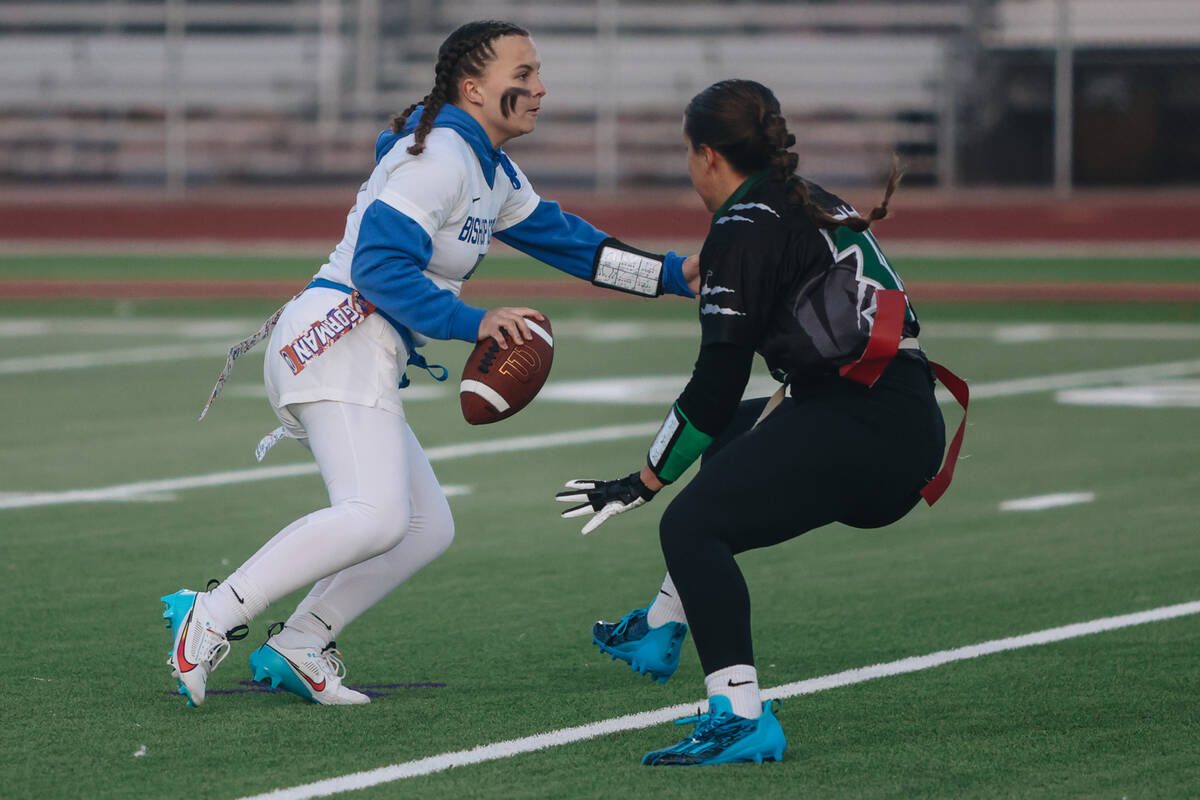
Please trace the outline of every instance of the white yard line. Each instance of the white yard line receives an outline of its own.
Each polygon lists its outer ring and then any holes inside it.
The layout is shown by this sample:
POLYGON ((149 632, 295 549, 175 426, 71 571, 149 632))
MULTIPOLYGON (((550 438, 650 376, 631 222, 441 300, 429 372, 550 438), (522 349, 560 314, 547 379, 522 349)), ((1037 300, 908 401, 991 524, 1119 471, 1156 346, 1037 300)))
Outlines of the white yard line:
MULTIPOLYGON (((0 494, 0 510, 88 502, 115 501, 140 501, 155 499, 162 494, 181 490, 212 487, 315 474, 318 470, 314 462, 270 467, 263 467, 178 478, 139 482, 99 488, 52 492, 0 494)), ((484 454, 504 453, 649 436, 659 428, 658 421, 628 425, 619 425, 532 436, 514 437, 430 448, 426 453, 431 462, 484 454)))
POLYGON ((922 326, 923 334, 927 332, 930 340, 982 338, 1009 344, 1064 340, 1103 341, 1200 341, 1200 325, 1187 323, 1008 323, 1001 324, 937 322, 922 326))
POLYGON ((1055 493, 1008 500, 1000 503, 998 508, 1002 511, 1034 511, 1093 502, 1096 496, 1094 492, 1074 492, 1070 493, 1055 493))
MULTIPOLYGON (((308 463, 219 473, 98 488, 53 492, 0 494, 0 510, 69 503, 107 501, 128 501, 142 495, 311 474, 316 472, 315 464, 308 463)), ((1200 374, 1200 359, 1187 361, 1060 374, 971 385, 971 399, 979 400, 1110 383, 1133 382, 1200 374)), ((649 436, 659 429, 661 422, 657 421, 583 429, 556 433, 471 442, 432 448, 426 451, 431 461, 479 455, 505 453, 649 436)), ((944 403, 952 401, 947 391, 938 389, 939 401, 944 403)))
POLYGON ((183 344, 126 348, 106 350, 19 357, 0 359, 0 375, 10 375, 141 364, 157 361, 174 361, 183 359, 206 358, 219 359, 229 346, 214 342, 205 344, 183 344))
MULTIPOLYGON (((183 343, 15 357, 0 359, 0 376, 140 364, 161 361, 207 358, 219 359, 235 341, 253 331, 258 323, 246 320, 212 319, 186 320, 85 318, 61 321, 38 318, 19 318, 0 321, 0 339, 68 335, 79 337, 122 335, 189 340, 183 343)), ((1061 324, 932 323, 924 327, 927 339, 981 339, 1010 344, 1063 340, 1168 341, 1200 341, 1200 324, 1139 324, 1135 323, 1061 324)), ((638 341, 660 338, 696 338, 699 331, 694 321, 600 321, 569 319, 557 324, 556 333, 591 341, 609 342, 638 341)))
MULTIPOLYGON (((970 400, 989 399, 1081 387, 1118 383, 1133 383, 1200 374, 1200 359, 1075 372, 974 384, 970 384, 970 400)), ((951 399, 949 393, 939 388, 939 399, 944 403, 951 399)))
MULTIPOLYGON (((317 473, 316 464, 299 464, 277 467, 224 472, 181 478, 142 482, 100 488, 36 493, 7 493, 0 496, 0 510, 90 502, 158 502, 175 499, 172 493, 180 490, 213 487, 313 474, 317 473)), ((447 497, 469 494, 469 487, 448 485, 442 487, 447 497)))
POLYGON ((118 336, 188 338, 205 338, 228 337, 233 341, 240 340, 263 324, 261 319, 219 317, 188 319, 165 317, 152 317, 125 319, 110 317, 37 318, 0 319, 0 338, 31 338, 51 335, 64 336, 118 336))
MULTIPOLYGON (((366 788, 407 778, 432 774, 452 768, 493 761, 620 732, 650 727, 692 714, 706 701, 698 700, 693 702, 494 743, 355 773, 248 797, 242 800, 303 800, 366 788)), ((765 699, 783 699, 856 684, 879 678, 907 674, 982 656, 1046 644, 1113 630, 1200 613, 1200 600, 1114 617, 1103 618, 859 668, 766 689, 762 694, 765 699)))

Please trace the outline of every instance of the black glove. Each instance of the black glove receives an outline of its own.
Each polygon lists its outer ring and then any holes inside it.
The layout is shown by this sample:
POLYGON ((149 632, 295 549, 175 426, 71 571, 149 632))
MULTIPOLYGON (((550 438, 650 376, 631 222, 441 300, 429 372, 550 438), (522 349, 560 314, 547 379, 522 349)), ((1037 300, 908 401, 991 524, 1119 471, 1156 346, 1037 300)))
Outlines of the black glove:
POLYGON ((607 481, 574 479, 565 484, 570 491, 556 493, 556 499, 562 502, 585 502, 560 513, 563 518, 571 518, 594 513, 593 517, 582 529, 581 533, 585 535, 594 530, 611 517, 642 505, 651 500, 657 492, 648 488, 641 479, 638 471, 625 477, 607 481))

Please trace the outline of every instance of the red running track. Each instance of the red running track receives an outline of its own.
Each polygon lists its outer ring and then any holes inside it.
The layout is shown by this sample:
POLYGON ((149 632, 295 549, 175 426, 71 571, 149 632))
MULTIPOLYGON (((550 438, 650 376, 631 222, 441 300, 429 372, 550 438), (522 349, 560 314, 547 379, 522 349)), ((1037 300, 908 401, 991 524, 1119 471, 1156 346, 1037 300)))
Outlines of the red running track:
MULTIPOLYGON (((128 242, 213 241, 243 244, 258 241, 314 242, 331 248, 340 238, 353 192, 320 190, 307 202, 302 189, 288 194, 230 192, 227 199, 110 199, 74 200, 75 193, 17 203, 11 194, 0 202, 0 242, 128 242)), ((956 196, 915 192, 895 196, 890 217, 875 224, 885 241, 991 242, 1013 244, 1059 241, 1145 243, 1200 241, 1200 197, 1193 193, 1082 197, 1064 201, 1042 194, 978 193, 956 196)), ((648 196, 632 193, 627 201, 584 195, 557 197, 565 209, 582 216, 598 227, 626 239, 700 240, 706 235, 710 217, 689 194, 648 196)), ((849 198, 864 208, 876 200, 870 193, 849 198)))
MULTIPOLYGON (((1200 283, 1158 283, 1136 282, 1100 283, 1066 282, 911 282, 906 282, 906 289, 916 302, 958 301, 995 302, 1200 302, 1200 283)), ((0 298, 56 299, 79 298, 102 299, 168 299, 259 298, 285 300, 303 287, 295 281, 258 280, 231 281, 179 280, 137 280, 12 279, 0 281, 0 298)), ((620 299, 628 296, 569 279, 536 281, 477 278, 466 285, 464 296, 468 298, 490 297, 620 299)))

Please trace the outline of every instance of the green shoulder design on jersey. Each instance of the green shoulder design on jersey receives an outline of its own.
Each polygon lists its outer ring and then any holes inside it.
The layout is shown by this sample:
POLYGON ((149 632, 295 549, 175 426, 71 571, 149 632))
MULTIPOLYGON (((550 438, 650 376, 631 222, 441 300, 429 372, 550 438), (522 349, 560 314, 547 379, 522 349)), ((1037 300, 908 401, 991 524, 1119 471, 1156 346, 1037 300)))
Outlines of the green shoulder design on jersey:
MULTIPOLYGON (((848 255, 852 254, 856 255, 860 282, 865 280, 883 289, 898 289, 904 292, 904 284, 884 255, 873 234, 869 231, 857 232, 843 225, 838 227, 830 238, 835 249, 835 259, 839 262, 848 255)), ((909 305, 905 317, 910 320, 916 320, 915 314, 909 305)))
POLYGON ((714 439, 693 426, 676 403, 672 407, 652 444, 647 457, 647 463, 656 476, 665 483, 670 483, 678 479, 687 469, 708 447, 714 439))

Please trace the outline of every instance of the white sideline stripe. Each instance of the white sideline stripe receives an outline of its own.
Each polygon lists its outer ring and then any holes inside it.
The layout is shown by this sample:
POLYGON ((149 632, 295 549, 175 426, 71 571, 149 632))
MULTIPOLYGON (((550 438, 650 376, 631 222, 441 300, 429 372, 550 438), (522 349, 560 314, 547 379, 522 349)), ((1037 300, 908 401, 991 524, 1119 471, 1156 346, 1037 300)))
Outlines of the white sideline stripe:
POLYGON ((156 361, 215 357, 228 348, 216 342, 204 344, 153 346, 51 355, 45 355, 0 359, 0 375, 24 374, 53 371, 138 364, 156 361))
MULTIPOLYGON (((29 318, 0 321, 0 339, 52 335, 107 335, 174 336, 195 339, 221 336, 223 340, 206 344, 154 346, 0 359, 0 375, 116 366, 166 360, 204 358, 224 355, 228 341, 255 327, 259 322, 222 319, 204 319, 187 322, 160 319, 120 320, 89 318, 74 320, 49 320, 29 318)), ((1184 323, 1002 324, 964 323, 933 323, 923 326, 928 339, 985 339, 1014 344, 1065 339, 1179 341, 1200 339, 1200 325, 1184 323)), ((679 321, 636 322, 632 321, 600 322, 589 320, 566 320, 559 324, 559 332, 590 341, 641 341, 651 338, 696 338, 696 323, 679 321)))
POLYGON ((922 333, 928 340, 947 339, 986 339, 1005 344, 1015 344, 1062 340, 1172 341, 1188 341, 1200 339, 1200 325, 1189 323, 1009 323, 933 322, 922 326, 922 333))
MULTIPOLYGON (((1092 370, 974 384, 969 384, 971 400, 988 399, 1057 390, 1116 383, 1135 383, 1166 378, 1190 376, 1200 372, 1200 359, 1097 370, 1092 370)), ((939 402, 949 402, 953 399, 944 388, 938 387, 939 402)))
MULTIPOLYGON (((487 762, 620 732, 650 727, 692 714, 707 701, 699 701, 624 716, 521 738, 502 741, 338 777, 246 797, 240 800, 305 800, 370 787, 411 777, 427 775, 452 768, 487 762)), ((783 699, 856 684, 875 679, 911 673, 982 656, 1051 643, 1107 631, 1200 613, 1200 600, 1125 615, 1098 619, 865 667, 773 687, 762 692, 764 699, 783 699)))
POLYGON ((1092 502, 1096 499, 1095 492, 1074 492, 1072 493, 1055 493, 1003 501, 999 505, 1000 511, 1034 511, 1092 502))
MULTIPOLYGON (((315 463, 246 470, 93 489, 0 496, 0 510, 67 503, 130 499, 131 495, 222 485, 316 473, 315 463)), ((970 385, 972 399, 977 400, 1018 395, 1112 382, 1133 382, 1183 376, 1200 373, 1200 359, 1188 361, 1061 374, 970 385)), ((426 453, 430 460, 519 451, 647 436, 658 431, 662 421, 648 422, 451 445, 429 449, 426 453)), ((953 398, 940 386, 937 392, 939 402, 948 403, 953 398)))
MULTIPOLYGON (((317 473, 316 464, 301 464, 280 467, 223 472, 185 478, 143 482, 100 488, 24 494, 13 493, 0 497, 0 510, 90 502, 164 502, 175 498, 170 494, 175 491, 283 478, 317 473)), ((447 498, 470 494, 470 487, 459 485, 444 485, 443 490, 447 498)))
POLYGON ((1151 408, 1200 408, 1200 380, 1173 379, 1168 381, 1151 382, 1122 386, 1084 387, 1055 392, 1055 401, 1064 405, 1151 408))
POLYGON ((534 435, 435 447, 425 451, 431 461, 487 454, 494 454, 625 439, 651 435, 661 426, 659 421, 617 425, 548 434, 534 435))
MULTIPOLYGON (((273 467, 255 468, 179 478, 140 482, 93 489, 85 489, 54 492, 0 494, 0 510, 88 502, 142 500, 143 496, 186 489, 202 488, 315 474, 319 471, 314 462, 273 467)), ((425 452, 430 461, 450 459, 485 454, 503 453, 646 436, 657 430, 659 422, 586 429, 550 434, 509 438, 431 448, 425 452)), ((451 489, 461 489, 460 494, 469 491, 464 487, 443 487, 451 497, 451 489)))
MULTIPOLYGON (((254 469, 93 489, 0 496, 0 510, 69 503, 114 500, 127 500, 136 495, 311 474, 317 471, 314 463, 254 469)), ((1044 376, 971 385, 971 398, 977 400, 1115 382, 1133 382, 1200 373, 1200 359, 1196 360, 1044 376)), ((431 461, 477 455, 502 453, 647 436, 658 431, 662 421, 655 421, 469 443, 432 448, 425 452, 431 461)), ((939 387, 938 402, 946 403, 952 400, 948 392, 939 387)))
POLYGON ((225 337, 240 339, 261 325, 262 320, 257 318, 240 319, 225 317, 184 320, 173 318, 152 317, 132 319, 120 319, 109 317, 83 317, 79 318, 21 318, 0 320, 0 338, 27 338, 51 335, 62 336, 136 336, 140 337, 165 336, 184 338, 206 338, 225 337))

